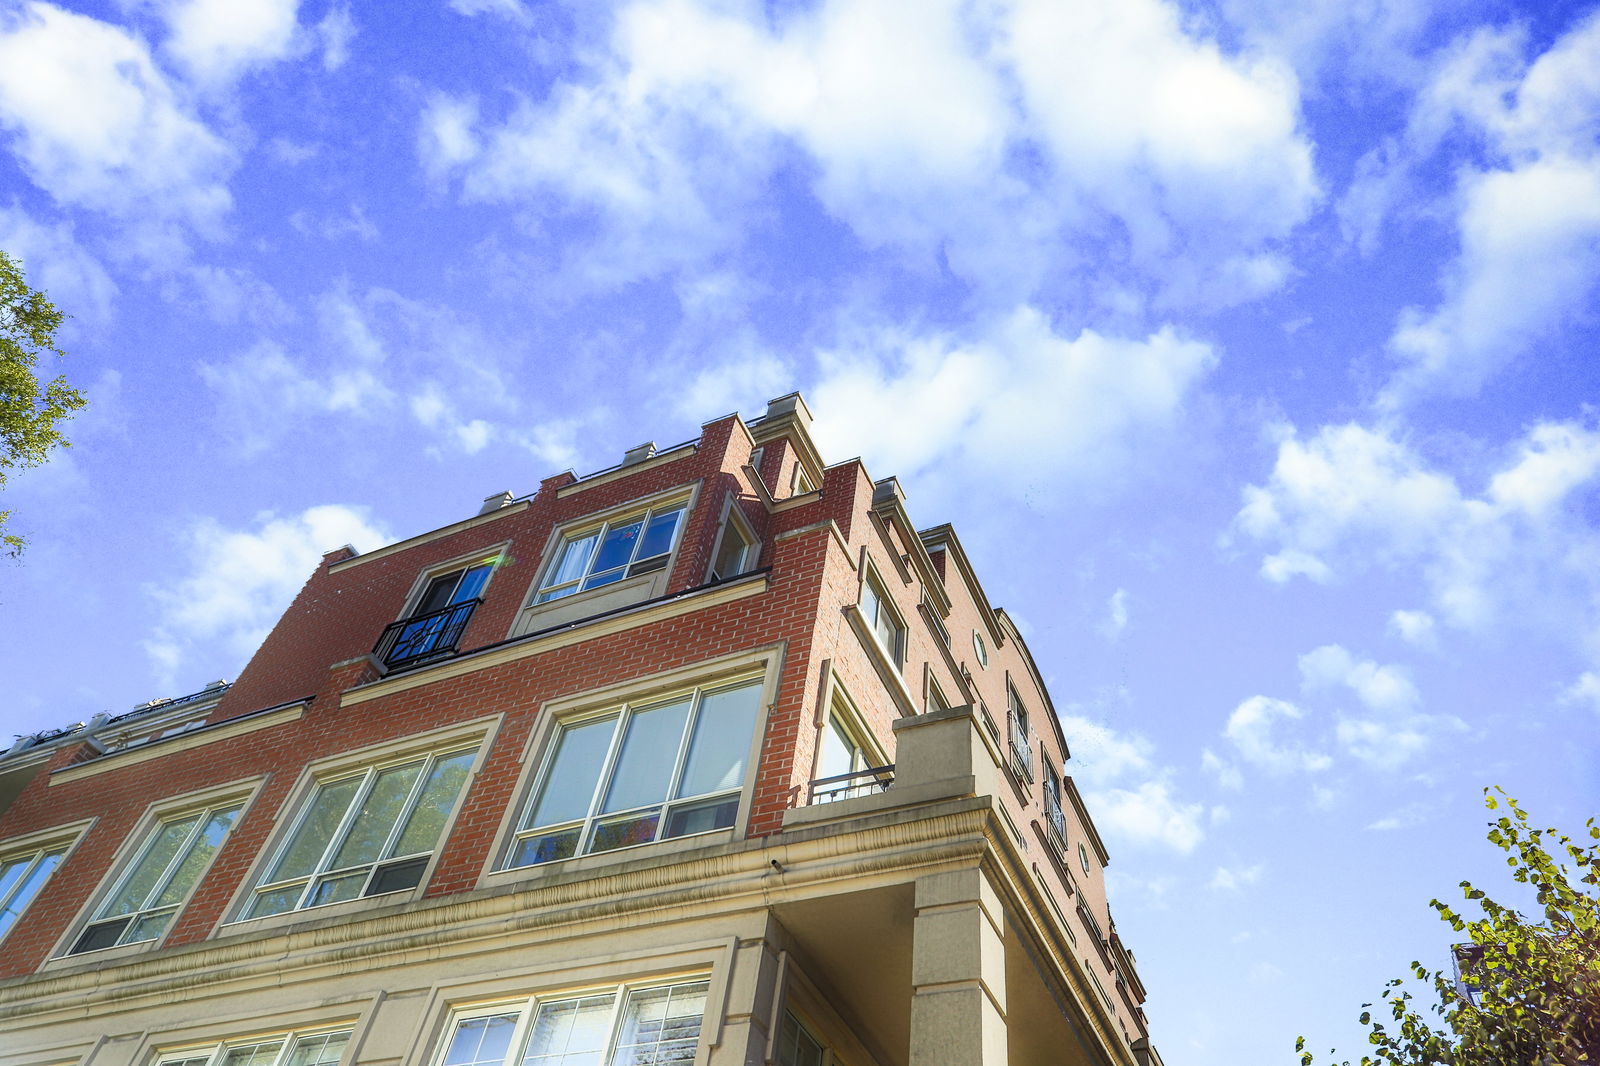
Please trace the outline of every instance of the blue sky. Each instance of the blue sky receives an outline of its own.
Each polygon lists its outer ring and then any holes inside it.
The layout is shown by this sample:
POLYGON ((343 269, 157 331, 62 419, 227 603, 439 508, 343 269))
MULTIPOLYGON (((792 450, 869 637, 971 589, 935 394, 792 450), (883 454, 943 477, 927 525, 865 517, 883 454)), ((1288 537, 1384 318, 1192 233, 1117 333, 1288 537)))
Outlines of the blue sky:
POLYGON ((0 243, 68 313, 66 372, 90 397, 68 452, 9 481, 5 499, 31 548, 0 570, 2 732, 34 731, 233 677, 326 548, 370 547, 469 515, 485 495, 611 464, 640 439, 688 440, 706 420, 802 389, 830 460, 862 455, 874 476, 899 475, 917 521, 957 525, 993 597, 1022 624, 1063 716, 1079 779, 1110 846, 1118 926, 1139 957, 1157 1044, 1173 1066, 1287 1061, 1296 1034, 1358 1054, 1357 1009, 1414 958, 1443 964, 1450 936, 1425 901, 1504 870, 1482 839, 1481 788, 1499 783, 1543 820, 1574 828, 1600 805, 1600 436, 1595 358, 1600 260, 1600 10, 1582 5, 1323 0, 891 2, 534 4, 516 0, 430 0, 382 8, 315 0, 127 0, 88 5, 8 4, 0 14, 0 243))

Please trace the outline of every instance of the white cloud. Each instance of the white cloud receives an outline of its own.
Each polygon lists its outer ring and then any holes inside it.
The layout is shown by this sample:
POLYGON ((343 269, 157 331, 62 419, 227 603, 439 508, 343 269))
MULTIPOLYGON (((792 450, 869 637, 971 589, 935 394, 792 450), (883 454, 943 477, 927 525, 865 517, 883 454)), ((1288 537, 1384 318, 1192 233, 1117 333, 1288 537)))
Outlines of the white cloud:
POLYGON ((31 3, 0 29, 0 124, 14 132, 16 152, 31 179, 60 203, 85 206, 140 223, 177 219, 210 227, 232 206, 225 182, 237 163, 234 151, 194 116, 177 90, 152 61, 146 43, 121 28, 42 3, 31 3))
POLYGON ((1337 644, 1320 647, 1300 657, 1299 662, 1303 688, 1310 692, 1345 689, 1354 695, 1365 710, 1364 717, 1340 713, 1335 736, 1343 748, 1362 762, 1379 769, 1394 770, 1427 749, 1440 734, 1464 728, 1460 720, 1452 716, 1421 714, 1420 696, 1404 668, 1358 659, 1337 644))
POLYGON ((164 47, 197 82, 212 86, 226 86, 251 68, 263 66, 293 54, 299 0, 170 0, 164 12, 171 34, 164 47))
POLYGON ((1382 831, 1390 831, 1413 827, 1426 821, 1431 812, 1430 806, 1421 802, 1415 802, 1394 810, 1366 826, 1367 830, 1382 831))
POLYGON ((1265 869, 1265 863, 1259 863, 1251 866, 1237 869, 1218 866, 1208 886, 1212 891, 1235 891, 1257 883, 1265 869))
POLYGON ((1323 427, 1315 437, 1303 441, 1292 431, 1283 432, 1273 470, 1264 484, 1246 486, 1234 529, 1263 542, 1271 549, 1261 562, 1261 575, 1280 584, 1301 575, 1324 583, 1371 568, 1418 571, 1429 592, 1428 612, 1411 611, 1394 624, 1413 626, 1419 640, 1432 628, 1424 616, 1459 629, 1482 629, 1515 604, 1523 620, 1561 619, 1570 626, 1573 611, 1583 611, 1581 629, 1592 624, 1588 593, 1600 592, 1600 581, 1584 560, 1596 540, 1582 512, 1583 497, 1600 479, 1600 430, 1577 422, 1550 422, 1533 425, 1489 472, 1481 495, 1466 493, 1455 477, 1434 468, 1391 430, 1350 424, 1323 427))
POLYGON ((331 6, 325 16, 317 23, 315 30, 322 49, 322 63, 324 70, 330 72, 338 70, 348 61, 351 43, 358 31, 348 5, 342 3, 331 6))
POLYGON ((1427 611, 1398 609, 1391 614, 1388 626, 1389 630, 1411 644, 1425 648, 1435 646, 1435 621, 1427 611))
POLYGON ((822 380, 808 391, 819 414, 815 432, 827 455, 870 455, 875 466, 907 477, 925 469, 961 467, 1020 487, 1041 479, 1095 479, 1124 469, 1135 450, 1144 450, 1182 415, 1185 400, 1217 358, 1210 345, 1181 337, 1169 326, 1141 340, 1109 337, 1088 329, 1069 339, 1056 334, 1044 314, 1025 306, 994 325, 984 337, 966 343, 947 336, 909 336, 883 332, 870 334, 821 355, 822 380), (886 362, 879 353, 895 353, 886 362))
POLYGON ((1156 771, 1151 759, 1153 747, 1147 739, 1137 734, 1123 734, 1099 722, 1070 714, 1062 718, 1062 727, 1072 754, 1071 771, 1073 776, 1091 786, 1103 785, 1132 776, 1150 776, 1156 771))
POLYGON ((38 221, 19 208, 0 206, 0 248, 22 263, 31 287, 46 291, 60 308, 70 307, 74 316, 100 324, 109 319, 118 289, 99 259, 84 249, 76 238, 74 226, 65 222, 46 224, 38 221))
POLYGON ((1529 64, 1527 34, 1519 29, 1479 29, 1445 53, 1430 83, 1419 93, 1403 146, 1392 146, 1387 160, 1365 167, 1360 194, 1387 188, 1383 196, 1398 200, 1409 180, 1406 173, 1445 146, 1460 143, 1449 135, 1463 130, 1488 156, 1460 169, 1452 207, 1461 250, 1441 276, 1442 300, 1433 308, 1410 307, 1403 312, 1388 345, 1402 365, 1380 395, 1380 404, 1391 409, 1431 391, 1473 395, 1491 375, 1539 341, 1587 312, 1600 279, 1600 100, 1600 15, 1590 14, 1529 64))
MULTIPOLYGON (((1093 278, 1113 273, 1123 259, 1168 280, 1167 297, 1222 304, 1278 286, 1287 274, 1272 245, 1305 218, 1319 196, 1308 142, 1298 131, 1298 87, 1289 68, 1262 55, 1227 55, 1161 0, 1129 0, 1077 6, 1026 0, 976 7, 953 0, 835 0, 774 16, 681 0, 637 0, 617 12, 609 39, 583 71, 468 138, 461 106, 432 103, 422 119, 422 157, 430 172, 458 172, 470 198, 532 200, 554 193, 563 207, 598 219, 600 244, 577 262, 603 281, 647 275, 737 243, 771 173, 797 154, 816 200, 870 247, 892 246, 1015 301, 1028 298, 1045 277, 1076 257, 1075 241, 1094 234, 1093 278)), ((457 0, 458 10, 517 14, 512 4, 457 0)))
POLYGON ((1275 775, 1319 772, 1328 768, 1333 760, 1326 754, 1305 748, 1293 741, 1279 738, 1280 723, 1300 721, 1305 713, 1295 704, 1261 695, 1245 699, 1231 712, 1222 734, 1234 744, 1242 759, 1275 775))
POLYGON ((1110 640, 1117 640, 1127 628, 1129 623, 1126 589, 1118 588, 1107 601, 1107 615, 1099 630, 1110 640))
POLYGON ((1229 791, 1240 791, 1243 787, 1243 775, 1236 766, 1217 755, 1207 747, 1202 751, 1201 760, 1202 769, 1216 778, 1219 787, 1229 791))
POLYGON ((290 517, 263 512, 244 528, 231 529, 212 519, 197 520, 184 534, 184 553, 190 564, 186 573, 168 585, 147 588, 158 609, 156 626, 144 644, 164 688, 172 688, 180 671, 216 676, 219 670, 232 675, 254 650, 326 552, 348 542, 362 551, 392 540, 363 508, 322 504, 290 517))
POLYGON ((1098 789, 1086 798, 1094 812, 1097 824, 1114 839, 1146 846, 1161 846, 1187 855, 1204 839, 1204 806, 1198 803, 1184 803, 1178 800, 1166 782, 1151 780, 1132 788, 1098 789))
POLYGON ((1593 671, 1585 671, 1570 685, 1563 689, 1558 699, 1560 703, 1583 705, 1600 716, 1600 674, 1593 671))

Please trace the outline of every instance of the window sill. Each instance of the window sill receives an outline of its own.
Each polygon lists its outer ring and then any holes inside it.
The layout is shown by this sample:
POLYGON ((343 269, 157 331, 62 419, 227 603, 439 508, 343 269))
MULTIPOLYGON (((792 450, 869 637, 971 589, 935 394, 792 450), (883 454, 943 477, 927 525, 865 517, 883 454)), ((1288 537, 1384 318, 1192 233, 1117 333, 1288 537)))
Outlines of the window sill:
POLYGON ((853 630, 884 684, 902 717, 912 717, 918 713, 917 704, 902 675, 900 667, 885 650, 858 607, 854 604, 846 606, 845 610, 853 630))
MULTIPOLYGON (((40 966, 40 972, 83 966, 101 967, 107 964, 114 963, 158 949, 164 937, 55 957, 47 960, 40 966)), ((69 944, 82 935, 83 929, 76 929, 69 944)))
POLYGON ((556 599, 527 605, 520 610, 509 635, 514 638, 539 630, 614 610, 657 597, 664 594, 673 559, 667 565, 657 570, 593 589, 576 593, 556 599))

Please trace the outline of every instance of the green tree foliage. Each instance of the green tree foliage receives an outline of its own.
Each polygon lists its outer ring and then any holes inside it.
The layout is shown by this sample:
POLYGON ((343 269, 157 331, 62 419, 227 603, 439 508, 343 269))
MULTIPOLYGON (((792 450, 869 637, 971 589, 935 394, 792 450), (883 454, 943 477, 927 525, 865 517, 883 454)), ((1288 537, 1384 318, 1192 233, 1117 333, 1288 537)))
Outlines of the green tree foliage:
MULTIPOLYGON (((4 488, 8 469, 33 467, 43 463, 54 446, 69 446, 59 426, 86 402, 60 375, 41 385, 36 372, 41 354, 59 356, 65 355, 55 342, 55 333, 65 317, 43 293, 29 288, 20 264, 0 251, 0 489, 4 488)), ((23 538, 6 530, 11 511, 0 509, 0 554, 18 555, 24 546, 23 538)))
MULTIPOLYGON (((1412 962, 1415 981, 1431 989, 1437 1001, 1423 1009, 1399 978, 1388 983, 1382 995, 1392 1025, 1376 1019, 1366 1003, 1360 1019, 1375 1050, 1360 1059, 1361 1066, 1569 1066, 1585 1063, 1600 1065, 1600 849, 1600 828, 1593 817, 1585 824, 1589 840, 1579 843, 1553 829, 1530 829, 1526 812, 1500 790, 1484 790, 1488 808, 1507 812, 1491 824, 1487 839, 1505 852, 1514 879, 1532 887, 1540 911, 1530 917, 1497 903, 1469 882, 1461 883, 1465 899, 1482 910, 1482 917, 1467 919, 1454 907, 1434 899, 1432 905, 1463 941, 1455 948, 1461 977, 1412 962)), ((1314 1061, 1301 1039, 1297 1044, 1303 1066, 1314 1061)))

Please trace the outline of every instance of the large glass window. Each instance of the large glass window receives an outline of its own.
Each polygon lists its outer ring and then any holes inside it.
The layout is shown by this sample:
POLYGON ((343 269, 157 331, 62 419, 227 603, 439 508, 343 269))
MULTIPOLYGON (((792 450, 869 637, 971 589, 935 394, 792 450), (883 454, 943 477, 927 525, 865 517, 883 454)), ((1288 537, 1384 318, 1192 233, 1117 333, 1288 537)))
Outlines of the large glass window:
POLYGON ((66 852, 67 844, 61 843, 53 846, 41 848, 0 860, 0 938, 4 935, 43 886, 66 852))
POLYGON ((151 829, 135 858, 67 953, 72 954, 152 940, 164 934, 221 845, 243 805, 235 802, 161 820, 151 829))
POLYGON ((859 608, 883 649, 897 666, 903 663, 905 627, 891 605, 874 575, 869 573, 862 586, 859 608))
POLYGON ((351 1037, 350 1029, 327 1032, 288 1033, 263 1039, 259 1037, 170 1053, 157 1060, 157 1066, 337 1066, 351 1037))
POLYGON ((466 783, 475 752, 471 749, 427 756, 366 769, 320 782, 301 810, 294 829, 267 866, 242 917, 252 918, 414 888, 420 881, 444 827, 466 783))
POLYGON ((555 556, 545 571, 537 598, 540 603, 656 570, 665 566, 671 554, 686 505, 679 502, 566 537, 556 549, 555 556))
POLYGON ((760 680, 700 689, 653 701, 625 705, 614 712, 559 725, 506 864, 515 867, 730 827, 735 820, 762 689, 760 680))
POLYGON ((568 998, 538 998, 513 1004, 459 1012, 453 1019, 437 1066, 659 1066, 693 1063, 695 1059, 707 998, 707 981, 674 985, 623 989, 568 998))
POLYGON ((827 1046, 810 1031, 796 1016, 792 1011, 786 1011, 777 1048, 777 1063, 781 1066, 830 1066, 837 1061, 829 1053, 827 1046))

